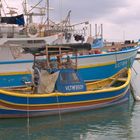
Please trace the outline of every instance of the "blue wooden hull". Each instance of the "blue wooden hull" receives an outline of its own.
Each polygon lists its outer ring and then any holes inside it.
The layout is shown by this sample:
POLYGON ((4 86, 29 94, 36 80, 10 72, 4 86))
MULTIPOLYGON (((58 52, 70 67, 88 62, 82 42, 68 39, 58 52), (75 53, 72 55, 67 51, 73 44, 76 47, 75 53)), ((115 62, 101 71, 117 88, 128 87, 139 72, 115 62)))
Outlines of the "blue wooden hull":
POLYGON ((125 84, 119 87, 115 87, 108 89, 93 91, 80 92, 70 93, 61 93, 43 94, 34 95, 32 94, 26 94, 12 93, 7 91, 1 90, 0 91, 0 118, 6 118, 23 117, 27 117, 27 116, 31 117, 49 115, 57 115, 60 113, 65 113, 79 111, 94 109, 96 109, 110 106, 114 105, 119 104, 128 100, 129 98, 129 82, 131 81, 127 81, 125 84))

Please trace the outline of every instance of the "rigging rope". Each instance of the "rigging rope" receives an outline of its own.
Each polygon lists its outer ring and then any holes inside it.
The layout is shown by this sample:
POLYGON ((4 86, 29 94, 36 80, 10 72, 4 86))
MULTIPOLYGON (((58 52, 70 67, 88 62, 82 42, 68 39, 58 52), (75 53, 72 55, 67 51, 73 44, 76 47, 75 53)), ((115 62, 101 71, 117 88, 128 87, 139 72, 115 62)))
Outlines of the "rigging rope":
POLYGON ((5 3, 7 7, 9 7, 6 1, 7 0, 3 0, 5 3))
POLYGON ((44 0, 40 0, 37 4, 32 7, 28 12, 28 14, 36 7, 44 0))
POLYGON ((62 21, 62 12, 63 14, 62 9, 62 0, 59 0, 59 9, 60 17, 60 21, 62 21))
MULTIPOLYGON (((3 10, 4 15, 6 16, 6 14, 4 8, 3 8, 3 4, 2 4, 2 10, 3 10)), ((7 3, 6 0, 3 0, 5 2, 5 4, 7 7, 9 7, 7 3)), ((2 3, 2 2, 1 2, 2 3)))

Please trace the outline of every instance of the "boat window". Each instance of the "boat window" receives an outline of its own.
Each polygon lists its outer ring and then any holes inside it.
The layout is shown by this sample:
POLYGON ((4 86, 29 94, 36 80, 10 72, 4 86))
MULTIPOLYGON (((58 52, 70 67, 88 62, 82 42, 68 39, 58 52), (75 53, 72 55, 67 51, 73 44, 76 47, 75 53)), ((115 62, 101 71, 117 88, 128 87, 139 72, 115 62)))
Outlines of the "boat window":
POLYGON ((80 82, 79 78, 77 77, 76 73, 71 73, 72 82, 76 83, 74 82, 80 82))
POLYGON ((67 74, 68 73, 64 72, 62 74, 61 72, 60 78, 62 83, 68 83, 67 74))
POLYGON ((62 74, 61 72, 60 78, 62 83, 63 83, 67 84, 80 82, 79 78, 77 77, 76 73, 72 72, 73 73, 64 72, 62 74))
POLYGON ((27 41, 29 44, 36 43, 45 43, 45 41, 43 40, 29 40, 27 41))

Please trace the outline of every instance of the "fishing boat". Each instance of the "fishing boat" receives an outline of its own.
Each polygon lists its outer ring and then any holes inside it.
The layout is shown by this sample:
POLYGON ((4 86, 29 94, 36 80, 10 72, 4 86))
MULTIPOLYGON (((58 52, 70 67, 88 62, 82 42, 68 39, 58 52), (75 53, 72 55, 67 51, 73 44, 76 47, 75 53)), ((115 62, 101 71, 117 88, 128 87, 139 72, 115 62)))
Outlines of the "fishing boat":
MULTIPOLYGON (((84 80, 86 82, 95 81, 110 77, 118 72, 122 69, 128 67, 132 67, 139 48, 139 46, 136 46, 129 48, 118 51, 109 52, 96 54, 89 53, 90 51, 91 50, 81 52, 84 54, 78 53, 77 65, 77 69, 80 75, 84 80)), ((25 54, 21 57, 17 59, 12 59, 10 50, 9 52, 9 56, 5 55, 4 56, 4 60, 0 59, 0 87, 12 87, 25 86, 25 82, 23 81, 31 81, 31 72, 33 60, 35 58, 28 59, 28 58, 30 54, 25 54)), ((74 60, 75 56, 70 55, 71 59, 74 60)), ((3 52, 2 49, 1 52, 3 52)))
POLYGON ((32 75, 33 75, 32 82, 26 82, 27 87, 1 88, 0 91, 0 118, 5 118, 28 117, 33 117, 51 115, 57 115, 63 113, 68 113, 72 112, 83 111, 93 109, 97 109, 114 105, 119 104, 128 100, 129 98, 129 87, 131 76, 131 69, 123 69, 113 76, 109 78, 100 81, 85 83, 81 76, 79 74, 77 70, 77 47, 73 46, 71 47, 64 47, 60 52, 60 46, 56 51, 56 48, 46 48, 44 53, 44 49, 37 49, 25 48, 25 51, 31 52, 34 56, 33 70, 32 75), (71 62, 71 58, 68 56, 66 56, 67 61, 64 64, 63 60, 65 58, 60 56, 62 56, 61 52, 63 51, 69 52, 72 49, 75 53, 75 65, 71 62), (59 49, 59 53, 57 53, 57 63, 52 64, 60 68, 58 69, 53 68, 50 59, 50 55, 54 56, 59 49), (44 62, 41 57, 45 53, 48 59, 44 62))

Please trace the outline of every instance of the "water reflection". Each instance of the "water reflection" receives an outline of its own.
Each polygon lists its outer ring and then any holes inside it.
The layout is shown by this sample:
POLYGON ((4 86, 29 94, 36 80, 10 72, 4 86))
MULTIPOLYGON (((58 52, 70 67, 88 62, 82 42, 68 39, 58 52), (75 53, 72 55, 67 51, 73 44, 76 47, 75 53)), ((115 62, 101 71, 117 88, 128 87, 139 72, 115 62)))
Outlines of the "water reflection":
POLYGON ((126 138, 131 139, 132 137, 132 124, 131 120, 133 108, 134 104, 128 102, 117 106, 94 111, 78 112, 77 113, 61 115, 61 121, 59 115, 57 116, 48 117, 34 118, 30 119, 29 126, 27 130, 27 119, 6 119, 0 120, 0 135, 2 139, 3 140, 19 140, 19 138, 23 140, 77 140, 96 140, 101 139, 99 140, 118 139, 122 139, 126 138), (28 133, 29 130, 29 135, 28 133))

